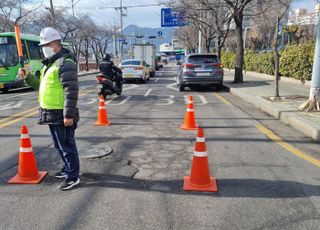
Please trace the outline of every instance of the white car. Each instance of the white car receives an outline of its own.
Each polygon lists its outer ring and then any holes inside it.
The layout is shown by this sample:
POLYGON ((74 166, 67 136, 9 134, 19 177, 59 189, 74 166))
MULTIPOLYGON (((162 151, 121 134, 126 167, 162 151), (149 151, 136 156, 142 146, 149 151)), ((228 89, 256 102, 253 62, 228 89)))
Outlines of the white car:
POLYGON ((150 70, 148 64, 144 61, 143 61, 136 59, 132 59, 128 60, 124 60, 119 66, 123 73, 122 76, 124 81, 131 80, 138 80, 142 82, 142 83, 146 83, 146 81, 150 79, 150 70))

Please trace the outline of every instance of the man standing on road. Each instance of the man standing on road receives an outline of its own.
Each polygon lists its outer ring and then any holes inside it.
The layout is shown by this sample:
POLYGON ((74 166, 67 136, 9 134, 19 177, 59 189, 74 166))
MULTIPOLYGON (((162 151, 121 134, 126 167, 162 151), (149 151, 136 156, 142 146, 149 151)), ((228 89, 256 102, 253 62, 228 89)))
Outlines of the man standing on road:
POLYGON ((79 111, 77 107, 79 88, 77 76, 77 66, 73 60, 73 56, 70 51, 62 47, 61 42, 62 39, 58 31, 50 27, 42 29, 40 36, 40 43, 45 59, 42 61, 44 65, 41 70, 40 79, 33 76, 24 69, 19 70, 19 75, 26 80, 27 84, 36 89, 39 89, 39 101, 40 105, 39 112, 39 124, 45 124, 49 126, 54 145, 63 161, 64 164, 62 170, 54 175, 57 178, 65 180, 58 187, 62 190, 68 190, 80 184, 79 173, 79 158, 75 138, 75 132, 79 118, 79 111))

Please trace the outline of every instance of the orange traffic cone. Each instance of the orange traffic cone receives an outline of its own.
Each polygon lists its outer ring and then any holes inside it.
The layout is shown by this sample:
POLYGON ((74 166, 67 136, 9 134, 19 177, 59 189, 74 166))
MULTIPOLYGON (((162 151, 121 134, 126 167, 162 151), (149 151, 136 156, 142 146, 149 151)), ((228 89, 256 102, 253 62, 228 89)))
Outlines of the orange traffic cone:
POLYGON ((99 105, 98 118, 96 123, 94 124, 97 126, 108 126, 112 123, 109 121, 108 122, 108 117, 107 113, 104 99, 103 95, 101 95, 99 105))
POLYGON ((36 161, 32 147, 31 141, 29 136, 27 127, 26 126, 22 126, 21 131, 20 146, 19 163, 18 170, 18 174, 8 181, 8 183, 21 184, 38 184, 43 178, 48 173, 45 171, 38 171, 36 161))
POLYGON ((208 159, 208 155, 207 155, 205 139, 203 129, 199 127, 195 149, 192 164, 191 175, 184 177, 184 184, 183 189, 186 191, 198 191, 217 192, 217 186, 215 177, 210 177, 210 173, 208 159))
POLYGON ((196 124, 194 112, 193 99, 193 97, 191 96, 189 96, 188 104, 187 106, 185 118, 184 122, 180 127, 180 129, 185 130, 194 130, 198 129, 198 125, 196 124))

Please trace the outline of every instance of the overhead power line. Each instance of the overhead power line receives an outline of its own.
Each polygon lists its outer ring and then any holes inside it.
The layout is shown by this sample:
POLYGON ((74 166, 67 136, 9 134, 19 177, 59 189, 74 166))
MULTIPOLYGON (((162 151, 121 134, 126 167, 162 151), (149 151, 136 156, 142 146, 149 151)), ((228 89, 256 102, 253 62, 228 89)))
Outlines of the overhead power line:
MULTIPOLYGON (((112 9, 116 9, 125 8, 123 9, 130 8, 137 8, 148 7, 152 7, 161 6, 161 4, 149 4, 147 5, 135 5, 121 6, 123 7, 117 6, 111 6, 105 7, 101 6, 95 7, 90 7, 84 8, 80 7, 76 7, 77 10, 95 10, 112 9)), ((71 9, 70 8, 72 7, 64 6, 55 6, 55 8, 71 9)))

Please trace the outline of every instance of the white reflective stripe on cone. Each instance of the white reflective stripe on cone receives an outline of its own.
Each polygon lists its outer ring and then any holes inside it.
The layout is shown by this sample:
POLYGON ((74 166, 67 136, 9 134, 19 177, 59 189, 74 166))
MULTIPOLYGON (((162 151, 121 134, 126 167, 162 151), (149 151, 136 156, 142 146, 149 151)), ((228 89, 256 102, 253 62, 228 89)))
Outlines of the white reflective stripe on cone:
POLYGON ((105 102, 104 99, 100 99, 100 102, 105 102))
POLYGON ((104 106, 99 106, 99 109, 106 109, 106 107, 104 106))
POLYGON ((193 104, 193 101, 188 101, 189 104, 193 104))
POLYGON ((20 152, 25 153, 33 152, 32 146, 31 148, 20 148, 20 152))
POLYGON ((196 142, 205 142, 205 137, 197 137, 196 140, 196 142))
POLYGON ((194 109, 190 109, 188 107, 186 111, 189 112, 194 112, 194 109))
POLYGON ((21 139, 26 139, 30 138, 29 134, 21 134, 21 139))
POLYGON ((206 151, 204 152, 200 152, 194 151, 194 156, 199 157, 204 157, 208 156, 206 151))

